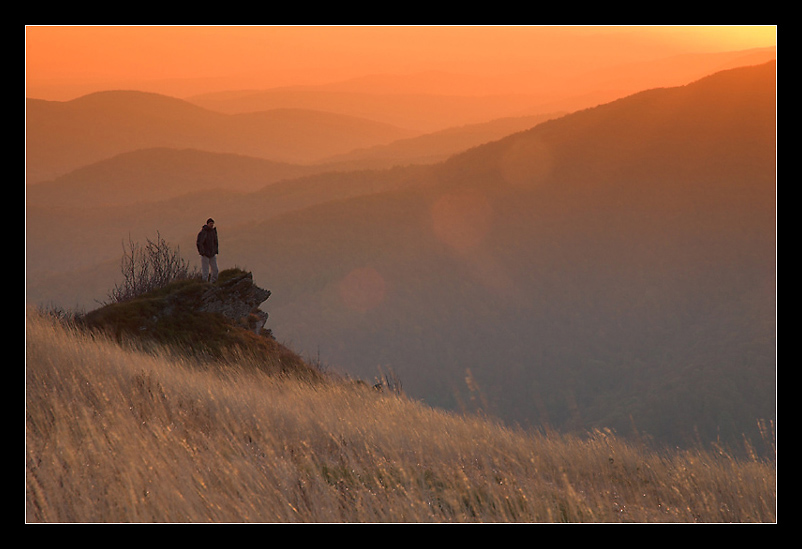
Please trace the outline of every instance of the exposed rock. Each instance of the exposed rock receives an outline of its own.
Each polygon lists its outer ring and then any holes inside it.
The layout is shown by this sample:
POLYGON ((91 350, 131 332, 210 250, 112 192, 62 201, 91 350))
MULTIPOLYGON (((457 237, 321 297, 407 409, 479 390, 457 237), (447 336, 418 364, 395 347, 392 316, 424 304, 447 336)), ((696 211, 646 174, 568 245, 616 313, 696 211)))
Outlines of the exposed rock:
POLYGON ((197 310, 204 312, 218 313, 244 326, 258 334, 262 331, 269 315, 258 307, 270 297, 271 292, 254 284, 252 274, 248 272, 239 272, 234 276, 211 286, 201 295, 201 304, 197 310))
POLYGON ((262 336, 272 337, 271 331, 264 328, 269 315, 258 307, 271 296, 271 292, 254 284, 252 274, 238 269, 231 269, 221 272, 217 283, 211 284, 195 280, 178 281, 166 287, 130 300, 110 304, 87 314, 84 320, 90 326, 110 329, 113 333, 132 332, 161 336, 167 339, 174 336, 166 327, 183 332, 197 330, 198 313, 206 313, 262 336))
POLYGON ((208 356, 228 360, 233 356, 246 356, 250 358, 243 363, 257 368, 265 372, 297 375, 307 379, 321 379, 319 372, 291 350, 276 340, 270 330, 264 328, 268 315, 258 307, 270 297, 271 292, 254 284, 252 274, 236 268, 221 271, 217 282, 212 284, 193 278, 178 280, 156 290, 125 301, 108 304, 85 315, 78 321, 89 329, 100 330, 119 341, 140 341, 168 345, 171 349, 207 360, 208 356))

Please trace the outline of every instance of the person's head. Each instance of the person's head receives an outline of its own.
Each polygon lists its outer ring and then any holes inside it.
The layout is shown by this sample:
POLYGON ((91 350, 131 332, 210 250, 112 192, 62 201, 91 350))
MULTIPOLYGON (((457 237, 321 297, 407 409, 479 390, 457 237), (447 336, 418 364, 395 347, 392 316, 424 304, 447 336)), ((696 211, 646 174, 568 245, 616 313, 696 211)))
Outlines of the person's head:
POLYGON ((211 228, 215 227, 214 226, 214 221, 212 218, 208 218, 206 224, 211 228))

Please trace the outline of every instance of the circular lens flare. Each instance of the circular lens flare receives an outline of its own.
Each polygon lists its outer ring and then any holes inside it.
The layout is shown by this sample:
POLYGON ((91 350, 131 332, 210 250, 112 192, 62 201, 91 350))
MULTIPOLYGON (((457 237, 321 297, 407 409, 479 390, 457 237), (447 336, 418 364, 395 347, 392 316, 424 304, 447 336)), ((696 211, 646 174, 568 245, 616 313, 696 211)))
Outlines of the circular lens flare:
POLYGON ((341 280, 339 287, 340 296, 344 304, 350 309, 360 312, 366 312, 380 305, 386 297, 386 282, 383 276, 375 269, 371 267, 366 267, 353 270, 341 280))
POLYGON ((492 207, 484 195, 478 192, 465 191, 446 194, 439 198, 433 205, 431 211, 433 231, 437 238, 457 251, 464 253, 475 249, 483 243, 487 237, 493 220, 493 212, 492 207))

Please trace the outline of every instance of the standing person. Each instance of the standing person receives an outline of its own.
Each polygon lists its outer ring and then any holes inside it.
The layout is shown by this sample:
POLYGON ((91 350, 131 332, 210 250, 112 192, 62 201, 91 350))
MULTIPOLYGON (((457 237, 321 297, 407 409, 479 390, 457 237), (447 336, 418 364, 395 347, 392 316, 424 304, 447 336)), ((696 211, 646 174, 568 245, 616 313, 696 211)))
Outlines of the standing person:
POLYGON ((218 239, 217 230, 213 219, 209 218, 197 236, 197 246, 198 252, 201 256, 201 260, 202 276, 204 281, 216 282, 218 275, 217 257, 218 251, 218 239), (209 278, 210 272, 211 268, 211 278, 209 278))

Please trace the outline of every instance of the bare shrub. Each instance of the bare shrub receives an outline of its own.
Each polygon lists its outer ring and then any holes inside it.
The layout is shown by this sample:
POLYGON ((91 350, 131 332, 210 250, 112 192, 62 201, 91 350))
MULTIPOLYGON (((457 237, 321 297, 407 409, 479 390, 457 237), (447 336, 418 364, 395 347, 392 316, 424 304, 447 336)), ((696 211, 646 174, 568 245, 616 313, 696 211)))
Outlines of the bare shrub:
POLYGON ((180 256, 180 250, 177 246, 173 249, 157 232, 155 240, 148 239, 144 245, 134 241, 129 237, 128 247, 123 242, 123 255, 121 259, 121 272, 123 279, 121 283, 116 285, 108 294, 109 302, 123 302, 165 286, 171 282, 183 279, 194 278, 198 276, 197 268, 190 268, 189 263, 180 256))

